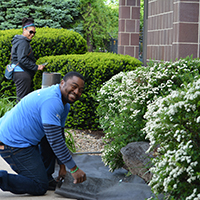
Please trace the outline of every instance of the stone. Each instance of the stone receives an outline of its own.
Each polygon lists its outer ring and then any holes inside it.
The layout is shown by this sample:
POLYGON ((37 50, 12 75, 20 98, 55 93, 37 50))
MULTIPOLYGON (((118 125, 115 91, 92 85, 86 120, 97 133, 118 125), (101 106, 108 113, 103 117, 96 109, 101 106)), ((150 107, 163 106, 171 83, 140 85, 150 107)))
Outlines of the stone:
POLYGON ((140 177, 146 181, 147 182, 149 182, 150 181, 152 177, 152 173, 149 170, 152 165, 150 157, 151 157, 151 154, 147 154, 146 151, 147 151, 149 147, 149 143, 145 142, 134 142, 130 143, 121 149, 122 156, 126 166, 131 173, 140 177))

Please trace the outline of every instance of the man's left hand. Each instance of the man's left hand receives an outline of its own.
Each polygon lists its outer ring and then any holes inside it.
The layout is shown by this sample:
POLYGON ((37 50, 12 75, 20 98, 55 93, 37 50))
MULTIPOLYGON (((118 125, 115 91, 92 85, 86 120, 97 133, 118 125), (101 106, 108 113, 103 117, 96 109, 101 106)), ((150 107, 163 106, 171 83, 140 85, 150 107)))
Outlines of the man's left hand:
POLYGON ((57 179, 58 181, 66 176, 67 170, 66 172, 66 168, 64 164, 60 165, 59 175, 57 179))

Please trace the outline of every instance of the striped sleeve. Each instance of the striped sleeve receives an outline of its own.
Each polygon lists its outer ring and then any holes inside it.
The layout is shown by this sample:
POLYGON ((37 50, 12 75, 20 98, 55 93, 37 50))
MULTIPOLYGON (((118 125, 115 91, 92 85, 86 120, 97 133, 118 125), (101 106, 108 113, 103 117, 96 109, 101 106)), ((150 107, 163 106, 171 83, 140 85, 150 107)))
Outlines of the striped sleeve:
MULTIPOLYGON (((65 142, 65 138, 64 129, 62 126, 62 136, 65 142)), ((63 164, 57 157, 57 162, 59 165, 63 164)))
POLYGON ((43 124, 44 130, 48 141, 53 151, 59 160, 69 168, 67 169, 69 169, 73 168, 76 164, 72 158, 72 157, 67 147, 64 139, 63 138, 62 130, 61 126, 47 124, 43 124))

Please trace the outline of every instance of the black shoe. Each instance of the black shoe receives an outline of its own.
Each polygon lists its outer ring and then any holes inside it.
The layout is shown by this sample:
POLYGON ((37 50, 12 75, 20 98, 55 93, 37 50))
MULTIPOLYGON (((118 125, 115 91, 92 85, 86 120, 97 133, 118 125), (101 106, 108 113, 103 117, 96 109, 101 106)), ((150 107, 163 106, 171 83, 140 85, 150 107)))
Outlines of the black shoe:
POLYGON ((53 190, 53 192, 56 188, 58 182, 56 180, 52 179, 53 180, 49 181, 49 185, 48 190, 53 190))

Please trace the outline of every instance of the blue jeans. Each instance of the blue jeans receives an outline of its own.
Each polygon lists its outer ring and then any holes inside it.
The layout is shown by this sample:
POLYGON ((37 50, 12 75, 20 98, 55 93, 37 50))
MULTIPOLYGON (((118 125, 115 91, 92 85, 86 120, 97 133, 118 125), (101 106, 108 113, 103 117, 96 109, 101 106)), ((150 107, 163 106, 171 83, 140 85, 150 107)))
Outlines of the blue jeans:
POLYGON ((39 145, 39 148, 42 159, 46 169, 46 171, 48 178, 48 179, 50 183, 53 179, 52 174, 54 173, 55 167, 56 157, 54 153, 47 140, 46 136, 44 136, 41 141, 39 145))
POLYGON ((18 148, 10 147, 5 145, 4 150, 0 150, 0 154, 2 157, 11 167, 17 174, 18 175, 12 174, 6 172, 8 171, 0 170, 0 188, 4 191, 9 191, 15 194, 23 194, 27 193, 33 195, 41 195, 45 194, 48 188, 48 180, 46 170, 40 154, 38 146, 33 146, 25 148, 18 148))

